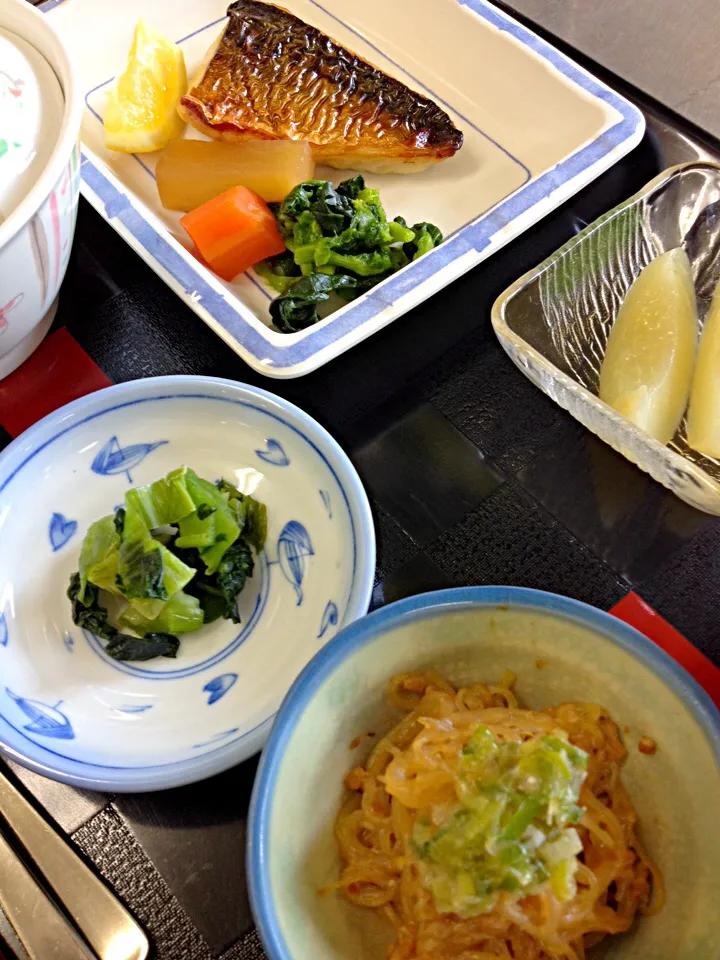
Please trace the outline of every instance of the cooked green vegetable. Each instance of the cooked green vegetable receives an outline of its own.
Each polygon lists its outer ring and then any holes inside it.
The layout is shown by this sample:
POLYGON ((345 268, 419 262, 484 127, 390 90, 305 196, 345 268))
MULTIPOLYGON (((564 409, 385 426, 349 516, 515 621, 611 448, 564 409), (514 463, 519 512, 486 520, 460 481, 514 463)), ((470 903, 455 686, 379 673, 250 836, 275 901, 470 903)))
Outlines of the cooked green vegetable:
POLYGON ((259 262, 254 268, 273 288, 282 293, 302 276, 300 268, 295 262, 294 255, 287 249, 282 253, 259 262))
POLYGON ((116 584, 118 575, 120 535, 117 531, 113 517, 109 515, 91 525, 82 544, 79 561, 79 573, 80 581, 79 597, 82 602, 89 582, 101 588, 113 593, 118 592, 116 584))
POLYGON ((113 517, 113 523, 116 531, 119 536, 123 535, 125 519, 125 509, 121 507, 117 509, 113 517))
POLYGON ((178 634, 194 632, 204 624, 223 616, 239 624, 237 597, 254 570, 253 548, 258 553, 263 549, 267 531, 267 512, 265 506, 223 479, 214 484, 197 476, 193 471, 183 466, 156 482, 127 492, 124 506, 90 526, 80 552, 79 571, 72 575, 68 591, 74 623, 107 641, 106 652, 115 659, 144 660, 160 655, 175 657, 179 646, 178 634), (111 623, 107 608, 101 604, 101 590, 116 597, 122 608, 117 619, 118 625, 132 631, 136 636, 124 635, 111 623))
POLYGON ((94 584, 82 583, 81 574, 76 572, 71 575, 67 595, 71 602, 73 620, 78 626, 91 632, 104 639, 111 639, 117 632, 109 623, 107 609, 101 606, 99 600, 99 590, 94 584))
POLYGON ((213 484, 190 473, 187 480, 187 486, 195 505, 194 511, 180 519, 178 525, 180 534, 175 542, 179 548, 193 548, 198 549, 209 575, 214 573, 227 549, 240 536, 240 528, 236 522, 227 497, 213 484))
MULTIPOLYGON (((133 514, 141 519, 141 528, 150 531, 175 522, 193 512, 198 507, 189 487, 195 474, 183 467, 169 473, 167 477, 159 479, 151 484, 128 491, 125 497, 126 514, 133 514)), ((127 515, 124 523, 130 522, 127 515)))
POLYGON ((289 251, 256 265, 256 270, 280 295, 271 303, 270 312, 274 323, 282 332, 294 332, 316 323, 319 318, 317 306, 327 301, 334 291, 345 301, 354 299, 411 261, 423 255, 442 242, 442 234, 435 225, 423 222, 409 228, 401 216, 388 221, 377 190, 366 188, 361 175, 342 182, 336 189, 329 181, 313 180, 299 184, 286 197, 276 212, 279 228, 289 251))
POLYGON ((119 562, 116 583, 122 594, 129 599, 141 599, 167 601, 169 595, 164 586, 165 567, 160 544, 149 536, 141 540, 129 541, 123 538, 119 548, 119 562))
POLYGON ((234 486, 222 478, 216 485, 221 492, 227 494, 229 499, 229 504, 242 531, 245 540, 259 553, 263 548, 267 534, 267 509, 265 505, 248 495, 244 495, 234 486))
POLYGON ((98 588, 93 584, 86 584, 83 590, 79 573, 73 573, 67 593, 71 601, 73 620, 79 626, 108 641, 104 648, 110 657, 121 660, 147 660, 160 656, 175 658, 179 645, 178 637, 163 633, 148 633, 141 638, 122 634, 109 623, 107 610, 100 605, 98 588), (81 590, 84 596, 80 599, 81 590))
POLYGON ((283 332, 294 332, 312 325, 318 321, 317 304, 327 301, 332 291, 346 291, 348 301, 355 297, 356 280, 345 274, 336 274, 314 273, 299 280, 290 287, 285 295, 277 297, 270 305, 270 311, 274 324, 283 332))
POLYGON ((165 603, 159 615, 153 619, 148 618, 135 608, 128 605, 119 617, 119 624, 123 627, 127 628, 144 637, 151 633, 165 633, 174 635, 193 632, 199 629, 204 622, 202 608, 197 598, 186 591, 179 591, 165 603))
POLYGON ((108 655, 118 660, 125 660, 144 661, 160 656, 175 658, 179 647, 179 639, 175 636, 163 633, 150 633, 141 638, 118 633, 107 643, 105 649, 108 655))
POLYGON ((237 607, 237 597, 254 570, 254 561, 248 539, 240 539, 226 551, 215 575, 210 577, 202 573, 200 556, 196 550, 177 550, 190 563, 198 563, 198 573, 186 589, 199 603, 203 616, 203 622, 208 623, 222 617, 229 619, 236 623, 240 622, 237 607))
POLYGON ((439 912, 452 912, 467 918, 493 909, 499 891, 517 892, 518 897, 537 891, 546 883, 560 902, 575 896, 575 874, 582 845, 575 827, 583 812, 577 801, 587 770, 588 754, 572 745, 560 734, 523 742, 497 742, 489 729, 481 725, 463 750, 458 773, 458 808, 439 826, 419 819, 414 826, 413 841, 426 871, 426 879, 439 912))
POLYGON ((414 234, 414 239, 404 245, 404 250, 405 254, 409 260, 414 260, 425 254, 442 242, 443 236, 437 227, 431 223, 421 222, 413 225, 412 230, 414 234))

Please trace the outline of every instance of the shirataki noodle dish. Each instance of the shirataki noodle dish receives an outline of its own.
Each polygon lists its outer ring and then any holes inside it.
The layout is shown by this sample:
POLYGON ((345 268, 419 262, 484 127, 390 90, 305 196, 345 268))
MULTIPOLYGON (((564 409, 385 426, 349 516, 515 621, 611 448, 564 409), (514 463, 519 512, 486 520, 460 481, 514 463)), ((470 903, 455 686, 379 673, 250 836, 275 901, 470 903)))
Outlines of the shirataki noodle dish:
POLYGON ((387 954, 390 960, 584 960, 604 937, 629 930, 637 914, 657 913, 663 902, 662 878, 636 836, 637 814, 619 776, 625 752, 617 725, 602 707, 591 703, 567 703, 539 712, 521 708, 513 691, 515 677, 508 671, 496 687, 477 684, 457 689, 433 671, 395 676, 389 682, 388 697, 406 716, 375 745, 364 767, 357 767, 344 778, 348 793, 334 828, 343 866, 340 880, 333 886, 354 904, 377 911, 393 924, 396 937, 387 954))

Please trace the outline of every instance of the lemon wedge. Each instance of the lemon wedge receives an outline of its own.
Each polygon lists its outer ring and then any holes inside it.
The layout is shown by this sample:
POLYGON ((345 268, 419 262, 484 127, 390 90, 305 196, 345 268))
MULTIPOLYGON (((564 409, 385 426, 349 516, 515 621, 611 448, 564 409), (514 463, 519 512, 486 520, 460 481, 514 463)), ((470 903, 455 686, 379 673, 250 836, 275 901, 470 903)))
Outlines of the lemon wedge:
POLYGON ((184 125, 177 112, 177 107, 187 88, 187 77, 183 53, 178 46, 141 20, 137 23, 125 72, 119 77, 116 87, 108 96, 104 118, 105 142, 108 149, 128 153, 148 153, 162 148, 182 131, 184 125))
POLYGON ((690 447, 710 457, 720 458, 720 283, 716 290, 703 327, 691 391, 687 422, 687 440, 690 447))
POLYGON ((684 249, 676 248, 663 253, 645 267, 630 288, 611 331, 600 373, 599 397, 663 445, 667 444, 676 432, 686 407, 693 374, 698 334, 697 306, 690 264, 684 249))

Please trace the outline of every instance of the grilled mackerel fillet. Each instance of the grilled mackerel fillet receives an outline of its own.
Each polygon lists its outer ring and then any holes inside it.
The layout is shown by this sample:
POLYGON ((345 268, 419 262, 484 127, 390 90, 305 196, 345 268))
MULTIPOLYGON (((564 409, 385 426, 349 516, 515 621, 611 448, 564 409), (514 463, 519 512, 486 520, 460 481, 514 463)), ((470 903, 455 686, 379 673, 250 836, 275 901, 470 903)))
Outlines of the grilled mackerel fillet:
POLYGON ((431 100, 405 86, 281 7, 258 0, 236 0, 228 9, 229 22, 178 106, 182 119, 213 139, 235 141, 251 139, 299 139, 311 142, 317 161, 330 166, 386 172, 412 172, 452 156, 461 147, 463 138, 446 113, 431 100))

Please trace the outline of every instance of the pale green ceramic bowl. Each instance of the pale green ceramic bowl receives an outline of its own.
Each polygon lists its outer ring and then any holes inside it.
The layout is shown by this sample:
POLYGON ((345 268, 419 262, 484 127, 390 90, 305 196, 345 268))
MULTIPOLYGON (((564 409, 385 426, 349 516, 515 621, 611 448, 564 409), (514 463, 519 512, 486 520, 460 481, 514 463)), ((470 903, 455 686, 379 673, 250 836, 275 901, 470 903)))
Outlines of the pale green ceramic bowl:
POLYGON ((641 837, 662 870, 667 886, 667 905, 658 916, 640 919, 629 934, 607 940, 590 953, 588 960, 714 960, 720 952, 720 715, 705 693, 674 661, 638 632, 605 613, 575 601, 534 590, 506 587, 480 587, 437 592, 403 601, 376 612, 340 632, 305 668, 282 705, 261 762, 252 803, 248 855, 251 903, 270 960, 384 960, 389 933, 383 921, 333 895, 318 897, 317 889, 338 879, 339 865, 332 829, 343 791, 343 775, 367 754, 368 740, 354 751, 348 745, 359 733, 386 730, 396 718, 384 702, 384 687, 391 674, 434 666, 455 683, 496 680, 507 667, 518 675, 517 690, 524 704, 537 709, 572 699, 603 703, 620 725, 629 752, 622 777, 641 816, 641 837), (643 734, 656 739, 659 748, 653 757, 640 754, 637 743, 643 734))

